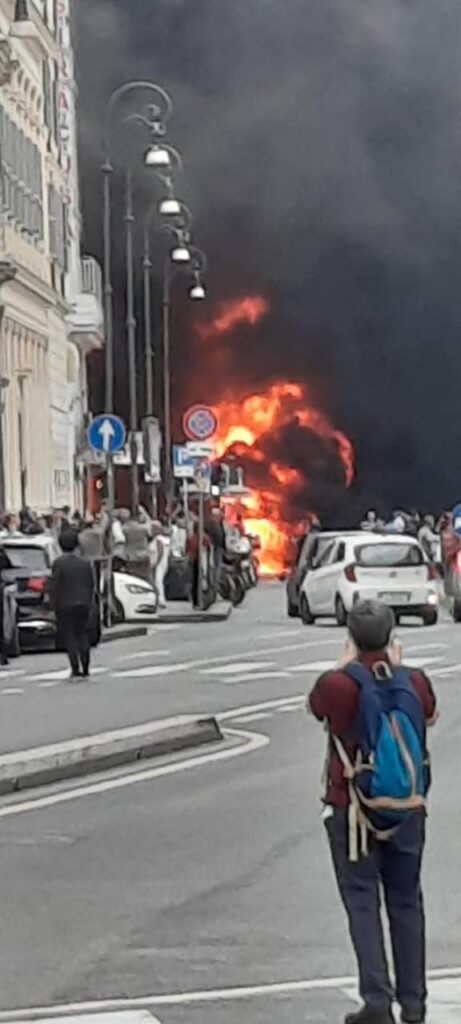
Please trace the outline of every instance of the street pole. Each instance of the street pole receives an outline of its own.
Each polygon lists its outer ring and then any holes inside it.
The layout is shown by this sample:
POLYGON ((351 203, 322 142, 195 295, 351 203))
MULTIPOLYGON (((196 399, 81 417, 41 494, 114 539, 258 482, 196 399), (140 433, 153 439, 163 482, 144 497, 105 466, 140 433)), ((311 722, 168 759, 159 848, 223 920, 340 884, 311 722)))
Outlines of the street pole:
MULTIPOLYGON (((144 287, 144 332, 145 354, 146 400, 146 418, 154 417, 154 389, 153 362, 154 358, 152 338, 151 280, 152 262, 150 256, 149 231, 149 222, 147 222, 144 231, 143 283, 144 287)), ((156 491, 156 483, 152 481, 148 483, 149 503, 149 512, 156 515, 157 510, 156 491)))
POLYGON ((170 318, 171 296, 171 273, 170 256, 168 255, 165 261, 164 268, 163 307, 163 388, 164 410, 164 463, 166 506, 168 518, 171 514, 172 500, 172 440, 171 417, 171 379, 170 356, 170 318))
POLYGON ((203 560, 204 538, 204 493, 201 486, 199 494, 198 539, 198 602, 199 610, 203 612, 203 560))
POLYGON ((113 172, 113 167, 107 155, 102 169, 104 176, 104 203, 103 226, 104 256, 104 305, 105 327, 105 412, 112 413, 114 409, 114 383, 113 320, 113 292, 111 270, 111 176, 113 172))
POLYGON ((139 477, 137 459, 136 433, 138 428, 137 399, 136 348, 136 325, 134 301, 134 271, 133 232, 135 220, 133 212, 133 198, 132 173, 129 169, 126 174, 126 210, 125 214, 126 234, 126 272, 127 316, 126 321, 128 345, 129 393, 130 442, 131 464, 131 500, 133 514, 137 513, 139 506, 139 477))

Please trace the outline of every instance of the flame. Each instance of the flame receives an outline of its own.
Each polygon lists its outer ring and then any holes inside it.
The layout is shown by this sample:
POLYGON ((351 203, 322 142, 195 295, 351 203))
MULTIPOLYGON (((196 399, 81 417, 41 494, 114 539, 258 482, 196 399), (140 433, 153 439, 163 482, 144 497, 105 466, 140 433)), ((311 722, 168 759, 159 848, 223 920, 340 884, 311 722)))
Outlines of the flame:
POLYGON ((199 325, 197 329, 200 337, 204 340, 232 332, 234 328, 242 324, 256 325, 269 311, 269 304, 262 296, 248 296, 243 298, 229 301, 222 304, 216 316, 212 321, 199 325))
MULTIPOLYGON (((261 543, 260 561, 262 573, 281 574, 290 560, 292 540, 308 525, 288 521, 285 509, 295 507, 298 493, 298 507, 305 503, 307 482, 303 466, 288 465, 268 452, 280 451, 277 442, 285 430, 291 427, 308 431, 319 439, 320 458, 324 449, 325 459, 336 458, 342 467, 346 486, 351 486, 355 473, 353 446, 346 435, 336 429, 325 414, 319 409, 309 388, 299 381, 279 380, 260 390, 244 396, 232 389, 213 406, 220 426, 215 440, 215 458, 226 457, 241 461, 245 469, 246 494, 225 500, 230 521, 243 518, 247 532, 259 536, 261 543)), ((215 380, 219 378, 227 382, 235 376, 233 372, 238 356, 239 335, 236 329, 243 325, 256 326, 270 313, 270 304, 262 295, 247 295, 222 304, 211 319, 195 326, 199 341, 215 340, 217 344, 211 348, 211 364, 215 380)), ((210 351, 208 347, 206 363, 210 365, 210 351)))
POLYGON ((267 459, 264 452, 265 443, 278 432, 292 424, 312 432, 335 452, 343 468, 346 486, 351 486, 355 473, 353 445, 344 434, 335 429, 325 414, 316 409, 305 385, 291 381, 282 381, 273 384, 265 391, 249 395, 242 400, 224 399, 213 407, 220 427, 215 442, 216 458, 222 458, 229 454, 245 462, 250 491, 236 501, 227 501, 230 520, 241 514, 249 533, 259 535, 261 542, 261 572, 268 574, 281 574, 286 567, 295 530, 294 525, 285 520, 283 512, 288 491, 291 495, 307 483, 300 469, 267 459), (247 467, 252 464, 256 467, 264 463, 266 487, 258 487, 252 479, 247 467))

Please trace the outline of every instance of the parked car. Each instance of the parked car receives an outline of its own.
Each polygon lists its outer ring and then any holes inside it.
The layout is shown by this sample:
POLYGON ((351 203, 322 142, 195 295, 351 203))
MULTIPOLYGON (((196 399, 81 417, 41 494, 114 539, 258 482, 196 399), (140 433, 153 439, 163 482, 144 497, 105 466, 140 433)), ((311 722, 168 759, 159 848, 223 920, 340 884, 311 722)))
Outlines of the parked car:
POLYGON ((377 599, 385 602, 394 610, 397 622, 404 615, 419 616, 427 626, 437 623, 440 596, 439 587, 440 582, 436 568, 428 559, 417 540, 407 536, 368 534, 363 533, 336 538, 328 544, 313 569, 305 575, 300 592, 300 614, 304 624, 312 624, 317 618, 335 616, 339 625, 346 625, 347 614, 358 599, 377 599))
POLYGON ((290 618, 295 618, 300 616, 299 600, 301 587, 307 572, 312 570, 316 565, 327 547, 335 540, 340 537, 353 536, 363 537, 363 531, 314 531, 299 539, 295 561, 286 583, 287 601, 287 613, 290 618))
POLYGON ((12 566, 7 553, 0 550, 0 577, 3 590, 2 606, 3 616, 3 634, 5 646, 5 655, 10 658, 18 657, 20 653, 20 644, 18 624, 17 586, 15 581, 11 574, 12 566))
POLYGON ((114 596, 113 621, 119 623, 126 622, 145 621, 154 617, 158 610, 158 595, 156 589, 145 580, 123 572, 114 572, 114 596))

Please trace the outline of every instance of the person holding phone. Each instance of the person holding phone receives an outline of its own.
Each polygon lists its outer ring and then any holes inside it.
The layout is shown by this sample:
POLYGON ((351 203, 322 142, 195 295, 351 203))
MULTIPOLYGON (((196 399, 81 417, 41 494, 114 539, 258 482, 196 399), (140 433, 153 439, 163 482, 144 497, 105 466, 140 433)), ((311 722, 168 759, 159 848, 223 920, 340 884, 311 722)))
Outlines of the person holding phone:
POLYGON ((402 1024, 423 1024, 426 1018, 426 974, 425 921, 421 882, 421 867, 425 842, 426 815, 425 800, 429 784, 425 738, 426 727, 437 720, 436 698, 430 681, 423 670, 404 668, 400 641, 393 637, 394 617, 390 608, 378 601, 358 601, 348 616, 348 644, 338 666, 320 676, 308 698, 308 707, 317 719, 326 723, 329 736, 324 818, 338 887, 348 917, 350 932, 357 960, 363 1008, 346 1016, 346 1024, 394 1024, 392 1005, 394 993, 386 956, 380 909, 380 886, 384 891, 393 949, 397 999, 402 1009, 402 1024), (387 775, 386 756, 412 778, 415 763, 413 791, 399 802, 393 794, 377 796, 372 784, 387 775), (374 721, 374 748, 363 739, 365 719, 374 721))

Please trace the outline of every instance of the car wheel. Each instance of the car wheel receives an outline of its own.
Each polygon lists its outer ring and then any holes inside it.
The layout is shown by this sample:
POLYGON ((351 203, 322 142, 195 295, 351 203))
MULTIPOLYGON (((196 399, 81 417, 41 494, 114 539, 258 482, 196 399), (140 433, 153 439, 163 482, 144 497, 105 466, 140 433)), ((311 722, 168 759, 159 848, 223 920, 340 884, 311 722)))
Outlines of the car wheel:
POLYGON ((287 607, 287 614, 289 618, 299 618, 299 614, 300 614, 298 606, 293 604, 290 602, 288 602, 287 607))
POLYGON ((116 598, 114 598, 112 604, 112 625, 119 625, 125 622, 125 612, 123 606, 120 601, 116 598))
POLYGON ((438 618, 438 611, 434 609, 430 609, 423 613, 423 624, 426 626, 432 626, 437 624, 438 618))
POLYGON ((302 594, 300 600, 300 614, 302 621, 304 625, 313 625, 315 622, 315 618, 312 614, 308 600, 305 594, 302 594))
POLYGON ((459 623, 461 622, 461 600, 455 600, 453 607, 453 616, 454 622, 459 623))
POLYGON ((337 595, 335 603, 335 613, 336 619, 338 626, 344 627, 347 623, 347 612, 343 601, 339 594, 337 595))

